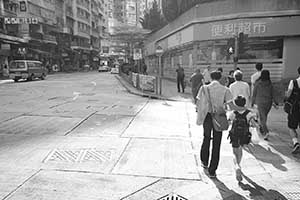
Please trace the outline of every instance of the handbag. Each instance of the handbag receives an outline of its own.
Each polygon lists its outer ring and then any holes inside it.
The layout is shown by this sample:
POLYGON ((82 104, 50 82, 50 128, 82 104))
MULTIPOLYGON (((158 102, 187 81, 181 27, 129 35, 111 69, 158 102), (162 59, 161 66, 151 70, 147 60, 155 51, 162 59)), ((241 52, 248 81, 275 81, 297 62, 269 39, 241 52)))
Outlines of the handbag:
POLYGON ((212 112, 211 114, 212 118, 213 128, 217 131, 221 132, 227 130, 229 128, 229 124, 227 119, 226 112, 225 110, 217 111, 219 110, 214 110, 213 107, 210 95, 210 92, 208 86, 207 89, 209 102, 212 112))

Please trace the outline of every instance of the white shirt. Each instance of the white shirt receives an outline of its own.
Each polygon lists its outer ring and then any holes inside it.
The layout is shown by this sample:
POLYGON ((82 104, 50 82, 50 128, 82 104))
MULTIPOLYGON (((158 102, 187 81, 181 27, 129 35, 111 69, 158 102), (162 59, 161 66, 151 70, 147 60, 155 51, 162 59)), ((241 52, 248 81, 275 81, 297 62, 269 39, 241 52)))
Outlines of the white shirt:
POLYGON ((250 88, 248 84, 249 83, 247 83, 243 81, 235 81, 235 82, 231 84, 229 88, 233 96, 233 100, 234 99, 238 96, 242 96, 246 98, 246 103, 245 107, 249 107, 250 103, 250 88))
POLYGON ((210 71, 207 69, 205 69, 203 73, 203 78, 205 83, 210 82, 211 82, 211 80, 210 71))
POLYGON ((258 71, 252 75, 251 78, 251 84, 254 85, 257 80, 258 80, 261 75, 261 71, 258 71))
MULTIPOLYGON (((291 80, 288 87, 288 90, 293 90, 294 84, 293 85, 293 80, 291 80)), ((300 89, 300 77, 296 79, 299 87, 300 89)))

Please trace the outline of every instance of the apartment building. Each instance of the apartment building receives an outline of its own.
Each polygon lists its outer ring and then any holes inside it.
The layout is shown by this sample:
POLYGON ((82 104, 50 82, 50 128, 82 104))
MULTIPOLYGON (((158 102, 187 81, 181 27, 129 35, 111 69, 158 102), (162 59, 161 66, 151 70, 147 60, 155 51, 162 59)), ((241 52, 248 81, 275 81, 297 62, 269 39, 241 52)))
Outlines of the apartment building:
POLYGON ((0 0, 0 41, 1 45, 0 54, 0 63, 8 63, 9 60, 21 58, 41 60, 46 65, 51 65, 55 63, 62 67, 62 70, 77 69, 81 68, 85 64, 91 65, 97 61, 97 57, 101 49, 101 42, 107 34, 108 28, 108 8, 106 0, 28 0, 24 1, 18 0, 0 0))

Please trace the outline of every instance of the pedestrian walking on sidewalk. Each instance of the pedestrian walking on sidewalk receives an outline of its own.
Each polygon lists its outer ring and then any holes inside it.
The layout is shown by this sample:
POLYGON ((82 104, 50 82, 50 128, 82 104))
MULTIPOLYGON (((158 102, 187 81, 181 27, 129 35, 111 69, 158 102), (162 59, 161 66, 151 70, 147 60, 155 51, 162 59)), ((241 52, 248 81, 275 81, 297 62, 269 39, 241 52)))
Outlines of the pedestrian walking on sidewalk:
POLYGON ((251 105, 254 106, 254 104, 256 104, 258 111, 259 117, 260 131, 264 137, 265 140, 268 140, 269 132, 269 130, 267 126, 267 121, 268 115, 273 104, 276 109, 278 104, 274 98, 274 94, 273 87, 272 83, 270 79, 270 72, 267 70, 262 70, 260 78, 256 82, 253 90, 252 103, 251 105))
POLYGON ((192 91, 192 95, 194 100, 195 105, 197 100, 196 97, 200 88, 203 84, 203 76, 200 72, 200 69, 196 69, 195 72, 196 73, 193 73, 190 79, 192 91))
POLYGON ((213 108, 218 111, 223 111, 225 112, 224 108, 224 104, 232 99, 232 95, 229 89, 218 82, 221 78, 221 73, 218 71, 212 71, 211 76, 212 82, 208 85, 202 86, 199 91, 197 97, 197 106, 198 112, 197 121, 197 125, 203 125, 204 133, 204 137, 202 143, 200 155, 203 168, 208 169, 209 176, 212 178, 216 177, 216 172, 219 162, 220 152, 220 148, 222 136, 222 131, 218 131, 213 127, 212 114, 214 111, 211 109, 213 108), (212 154, 209 163, 210 148, 210 144, 212 138, 212 154))
POLYGON ((235 82, 234 75, 233 77, 234 73, 234 70, 230 70, 229 73, 228 80, 227 84, 228 82, 227 87, 230 87, 231 84, 235 82))
POLYGON ((263 69, 263 64, 261 63, 256 63, 255 68, 256 68, 256 72, 252 75, 251 76, 251 89, 253 95, 253 91, 256 81, 260 78, 262 69, 263 69))
POLYGON ((234 99, 233 103, 235 107, 236 110, 235 110, 229 114, 228 119, 233 122, 231 130, 229 132, 230 143, 232 144, 234 159, 233 160, 235 168, 237 182, 241 182, 242 180, 241 161, 242 160, 243 146, 249 144, 251 140, 251 134, 249 129, 252 118, 254 120, 256 116, 256 114, 252 112, 248 109, 245 107, 246 103, 246 99, 242 96, 238 96, 234 99))
POLYGON ((229 88, 233 96, 233 98, 235 98, 240 95, 244 97, 246 100, 246 107, 250 107, 250 88, 247 82, 242 81, 243 75, 243 74, 240 70, 236 70, 233 75, 235 80, 235 82, 230 85, 229 88))
POLYGON ((286 93, 286 96, 292 104, 291 114, 290 112, 288 115, 288 126, 291 138, 292 138, 293 144, 294 145, 293 148, 292 152, 293 154, 298 152, 300 149, 300 145, 298 139, 298 134, 296 130, 299 126, 300 128, 300 88, 299 90, 300 82, 300 67, 298 67, 298 71, 299 77, 295 80, 291 80, 289 84, 288 89, 286 93))
POLYGON ((181 86, 182 91, 183 94, 185 89, 184 77, 185 79, 184 69, 179 65, 181 64, 177 64, 178 68, 176 69, 177 77, 177 88, 179 93, 181 91, 180 88, 181 86))
POLYGON ((227 79, 227 77, 223 75, 223 69, 224 68, 220 67, 216 70, 220 72, 221 72, 221 79, 219 81, 221 85, 227 86, 228 77, 227 79))
POLYGON ((203 74, 204 80, 204 84, 207 85, 211 82, 211 66, 210 65, 208 66, 207 67, 204 71, 203 74))

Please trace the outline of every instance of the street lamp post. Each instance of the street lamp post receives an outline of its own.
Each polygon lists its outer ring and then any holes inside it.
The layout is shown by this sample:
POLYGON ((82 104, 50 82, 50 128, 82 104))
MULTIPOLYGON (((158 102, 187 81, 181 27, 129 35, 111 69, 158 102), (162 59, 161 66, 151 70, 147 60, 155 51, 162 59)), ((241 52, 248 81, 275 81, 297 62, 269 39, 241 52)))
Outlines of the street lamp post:
POLYGON ((161 46, 157 46, 156 48, 156 52, 155 50, 157 57, 158 55, 158 68, 159 66, 158 75, 158 85, 159 87, 157 89, 157 94, 161 95, 162 93, 162 68, 161 59, 163 52, 163 50, 161 46))

